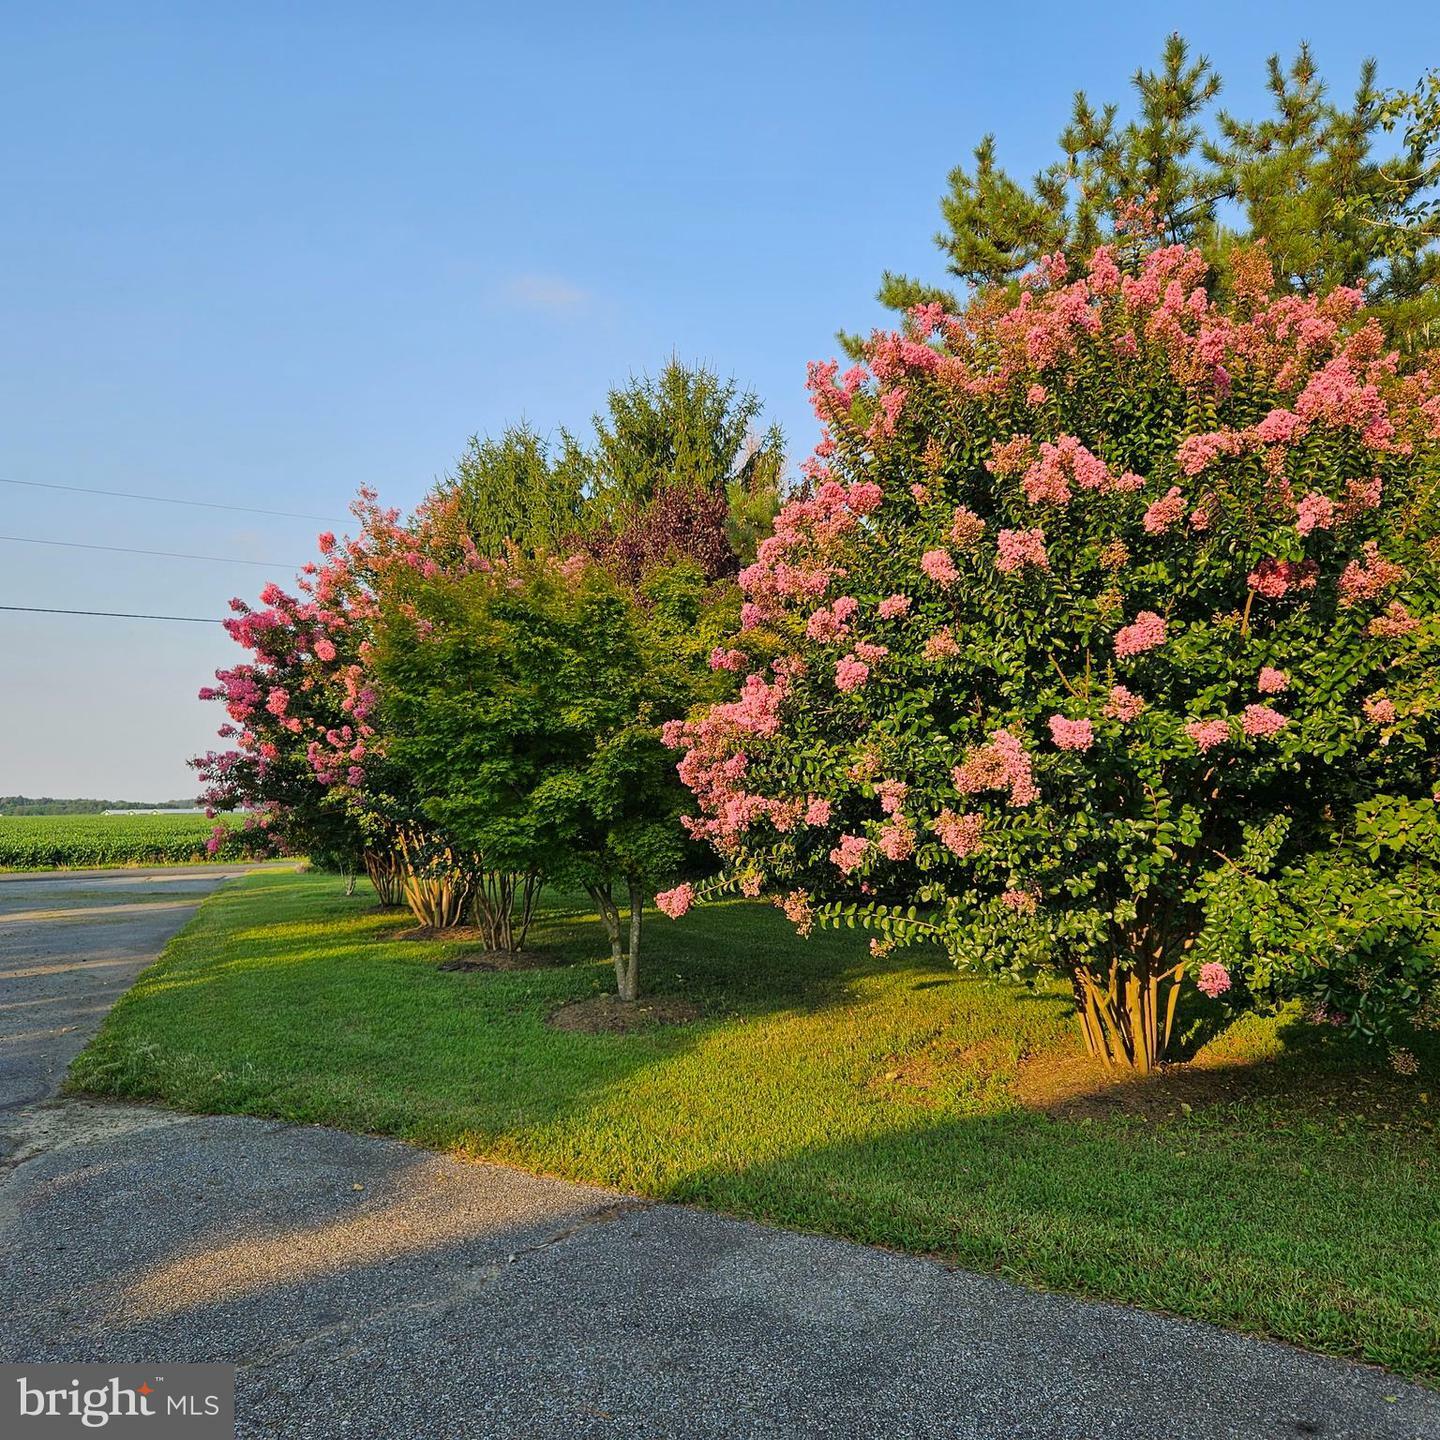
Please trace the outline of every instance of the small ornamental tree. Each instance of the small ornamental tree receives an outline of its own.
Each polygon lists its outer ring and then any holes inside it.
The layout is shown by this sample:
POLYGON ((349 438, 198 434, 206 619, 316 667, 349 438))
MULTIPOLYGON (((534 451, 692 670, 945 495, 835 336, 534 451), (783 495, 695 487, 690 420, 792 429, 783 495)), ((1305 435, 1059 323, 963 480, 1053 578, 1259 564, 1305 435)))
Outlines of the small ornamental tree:
POLYGON ((660 719, 688 709, 711 674, 695 648, 735 627, 734 586, 712 587, 694 563, 651 573, 638 594, 584 555, 562 559, 515 555, 464 577, 415 575, 388 595, 375 653, 389 757, 409 775, 426 819, 460 849, 485 857, 486 868, 583 886, 595 902, 608 933, 621 1000, 637 999, 644 896, 647 886, 673 878, 696 859, 678 818, 687 799, 661 740, 660 719), (616 886, 628 902, 628 920, 623 920, 616 886))
POLYGON ((216 672, 217 685, 202 688, 199 698, 223 702, 229 719, 220 729, 221 738, 237 742, 233 749, 208 753, 191 761, 204 787, 201 798, 210 813, 245 807, 275 845, 288 853, 307 856, 317 867, 340 871, 350 885, 365 856, 365 838, 360 825, 339 796, 317 782, 311 754, 317 736, 343 728, 359 761, 366 744, 350 727, 360 720, 344 711, 343 691, 333 681, 339 651, 334 637, 344 625, 334 613, 270 584, 264 589, 258 609, 237 598, 230 603, 235 615, 223 622, 232 639, 249 651, 252 659, 216 672))
POLYGON ((1437 1019, 1436 668, 1436 494, 1440 476, 1440 368, 1402 368, 1352 288, 1311 300, 1274 291, 1262 249, 1235 259, 1232 300, 1214 302, 1200 253, 1172 245, 1136 258, 1127 274, 1103 246, 1078 275, 1055 255, 1014 292, 990 292, 957 316, 929 304, 864 347, 869 369, 813 365, 810 386, 824 430, 804 496, 787 505, 743 583, 747 653, 776 657, 745 677, 739 697, 670 728, 699 810, 689 827, 719 848, 731 884, 772 893, 798 927, 856 922, 878 932, 874 946, 937 939, 962 966, 1016 976, 1068 976, 1086 1044, 1108 1062, 1148 1072, 1166 1049, 1186 983, 1234 1005, 1301 997, 1329 1018, 1392 1043, 1407 1023, 1437 1019))
POLYGON ((372 492, 363 491, 353 507, 360 534, 341 543, 328 531, 319 537, 321 561, 304 566, 295 595, 272 583, 263 589, 258 607, 236 598, 225 629, 250 658, 216 673, 218 684, 201 690, 201 698, 223 702, 229 718, 219 733, 234 746, 193 761, 206 787, 203 798, 213 810, 247 806, 282 847, 350 874, 362 862, 383 904, 409 903, 423 922, 434 923, 438 912, 455 922, 467 903, 470 880, 456 883, 444 871, 445 841, 425 830, 404 775, 385 759, 383 736, 375 729, 377 698, 370 661, 373 624, 381 594, 397 575, 465 568, 484 563, 453 518, 458 498, 448 494, 409 525, 401 525, 398 512, 380 508, 372 492))

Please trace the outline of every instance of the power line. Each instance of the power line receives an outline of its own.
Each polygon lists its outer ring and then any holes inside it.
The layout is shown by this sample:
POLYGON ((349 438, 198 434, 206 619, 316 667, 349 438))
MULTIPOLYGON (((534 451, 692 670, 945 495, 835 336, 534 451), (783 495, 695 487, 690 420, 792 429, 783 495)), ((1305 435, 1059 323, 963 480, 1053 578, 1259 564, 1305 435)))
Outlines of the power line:
POLYGON ((236 557, 225 557, 193 554, 185 552, 173 552, 86 543, 0 535, 0 542, 4 542, 99 551, 165 558, 176 558, 217 563, 240 564, 278 570, 299 570, 300 566, 268 561, 247 560, 236 557))
POLYGON ((242 513, 345 524, 335 517, 274 510, 166 496, 151 495, 132 492, 121 492, 53 483, 11 479, 0 477, 0 483, 9 485, 146 501, 202 508, 218 509, 242 513))
POLYGON ((122 618, 192 623, 221 624, 221 620, 205 617, 141 614, 130 612, 112 612, 0 604, 1 611, 112 618, 122 618))

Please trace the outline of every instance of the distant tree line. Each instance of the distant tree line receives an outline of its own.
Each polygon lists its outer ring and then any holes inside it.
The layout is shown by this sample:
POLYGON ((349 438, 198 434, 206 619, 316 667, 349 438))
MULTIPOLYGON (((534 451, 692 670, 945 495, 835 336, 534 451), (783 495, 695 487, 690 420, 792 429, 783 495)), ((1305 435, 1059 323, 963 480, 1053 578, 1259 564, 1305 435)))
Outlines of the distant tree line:
POLYGON ((22 795, 0 796, 0 816, 29 816, 97 814, 112 810, 189 809, 194 808, 194 798, 187 798, 155 802, 147 801, 126 801, 86 798, 29 797, 22 795))

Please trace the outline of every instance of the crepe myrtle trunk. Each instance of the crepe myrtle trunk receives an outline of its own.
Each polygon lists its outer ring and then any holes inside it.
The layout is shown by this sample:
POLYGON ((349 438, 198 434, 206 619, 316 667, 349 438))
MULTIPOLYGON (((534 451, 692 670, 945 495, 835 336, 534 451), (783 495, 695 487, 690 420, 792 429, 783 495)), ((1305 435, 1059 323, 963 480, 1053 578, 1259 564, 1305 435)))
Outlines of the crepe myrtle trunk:
POLYGON ((365 850, 363 858, 365 869, 382 907, 396 908, 404 906, 404 871, 400 857, 393 851, 365 850))
POLYGON ((1129 1069, 1140 1075, 1151 1075, 1162 1061, 1172 1037, 1178 998, 1186 967, 1184 958, 1175 963, 1162 945, 1148 946, 1144 938, 1122 959, 1113 957, 1108 964, 1076 963, 1071 974, 1077 1016, 1088 1053, 1110 1069, 1129 1069))
POLYGON ((633 1002, 638 999, 639 961, 643 916, 644 888, 638 878, 627 877, 629 903, 628 924, 622 926, 622 917, 614 899, 611 883, 587 886, 588 892, 596 904, 610 941, 612 959, 615 969, 619 999, 625 1002, 633 1002))

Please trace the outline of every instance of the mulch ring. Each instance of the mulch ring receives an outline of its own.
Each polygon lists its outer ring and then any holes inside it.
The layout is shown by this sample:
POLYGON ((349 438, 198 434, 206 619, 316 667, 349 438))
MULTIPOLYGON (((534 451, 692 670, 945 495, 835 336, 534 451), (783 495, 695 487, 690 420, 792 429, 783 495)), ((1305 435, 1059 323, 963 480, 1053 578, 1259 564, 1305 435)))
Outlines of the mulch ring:
POLYGON ((701 1018, 700 1008, 689 1000, 668 996, 643 997, 635 1002, 625 1002, 612 992, 562 1006, 547 1017, 547 1024, 552 1028, 566 1032, 588 1034, 626 1034, 655 1025, 682 1024, 701 1018))
POLYGON ((507 972, 559 967, 568 963, 563 955, 546 949, 532 949, 516 952, 488 948, 479 927, 465 926, 442 929, 420 926, 396 932, 391 939, 467 947, 437 965, 438 970, 456 972, 507 972))

